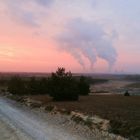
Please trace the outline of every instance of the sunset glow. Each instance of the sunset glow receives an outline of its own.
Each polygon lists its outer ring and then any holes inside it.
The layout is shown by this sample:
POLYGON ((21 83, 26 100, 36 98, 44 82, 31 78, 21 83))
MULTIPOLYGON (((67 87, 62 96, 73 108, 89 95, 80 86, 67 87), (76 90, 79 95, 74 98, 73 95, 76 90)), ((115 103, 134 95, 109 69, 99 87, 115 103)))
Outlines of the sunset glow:
POLYGON ((109 0, 105 1, 97 0, 77 0, 73 1, 69 0, 0 0, 0 15, 1 19, 0 26, 0 71, 5 72, 49 72, 54 71, 57 67, 61 66, 65 67, 73 72, 97 72, 106 73, 110 72, 117 73, 140 73, 140 15, 139 0, 129 0, 125 1, 119 0, 109 0))

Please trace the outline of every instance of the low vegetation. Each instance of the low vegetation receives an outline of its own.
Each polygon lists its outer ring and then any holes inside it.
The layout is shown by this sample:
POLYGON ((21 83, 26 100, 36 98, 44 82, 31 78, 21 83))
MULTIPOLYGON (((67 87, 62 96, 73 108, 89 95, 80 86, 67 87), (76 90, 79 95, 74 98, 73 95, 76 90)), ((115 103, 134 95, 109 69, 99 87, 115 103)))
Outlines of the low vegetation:
POLYGON ((65 69, 63 68, 58 68, 58 69, 54 74, 53 72, 50 78, 48 78, 48 82, 47 86, 48 90, 48 94, 52 97, 53 97, 53 99, 57 101, 70 100, 78 100, 79 92, 78 86, 78 82, 73 78, 71 72, 65 72, 65 69))
MULTIPOLYGON (((104 95, 84 96, 89 94, 89 83, 93 83, 92 78, 86 77, 73 77, 71 72, 66 72, 64 68, 59 68, 56 72, 51 74, 49 78, 38 78, 32 77, 28 78, 24 78, 16 76, 13 77, 9 80, 2 82, 2 87, 7 85, 8 82, 8 91, 14 95, 13 97, 17 96, 16 99, 22 102, 22 98, 18 98, 25 94, 26 97, 32 99, 28 101, 29 104, 31 100, 38 100, 39 102, 35 102, 36 107, 40 107, 40 103, 41 101, 41 105, 46 106, 46 111, 52 111, 55 106, 62 112, 68 114, 72 111, 77 111, 82 113, 86 115, 92 116, 97 115, 105 119, 110 120, 110 132, 124 136, 134 140, 140 139, 140 104, 139 99, 140 101, 140 96, 135 96, 131 95, 130 97, 123 96, 128 94, 127 92, 122 95, 104 95), (75 100, 80 100, 76 103, 75 100), (54 102, 56 101, 62 101, 60 102, 54 102), (66 102, 70 100, 72 102, 66 102)), ((91 119, 87 118, 87 120, 83 121, 78 117, 71 118, 78 123, 84 122, 84 124, 90 127, 92 126, 91 119)), ((134 87, 139 87, 139 84, 128 85, 134 87)), ((99 80, 99 82, 104 82, 107 80, 99 80)), ((98 80, 94 79, 97 84, 98 80)))
POLYGON ((130 84, 125 87, 129 88, 140 88, 140 82, 137 82, 130 84))
POLYGON ((11 79, 8 84, 8 91, 13 94, 16 95, 30 95, 47 94, 54 98, 53 99, 53 100, 58 101, 69 101, 78 100, 80 94, 81 95, 88 95, 90 91, 89 88, 89 84, 84 76, 82 76, 78 79, 77 79, 73 77, 71 72, 67 72, 66 73, 65 68, 58 68, 58 70, 54 73, 52 73, 50 77, 46 78, 36 79, 35 77, 31 77, 30 80, 24 80, 21 78, 16 76, 11 78, 11 79))
POLYGON ((8 84, 8 91, 13 94, 15 94, 22 95, 27 93, 27 90, 25 82, 19 77, 15 76, 16 77, 12 77, 8 84))
POLYGON ((130 94, 127 90, 124 94, 124 96, 130 96, 130 94))
POLYGON ((71 110, 77 110, 86 114, 93 116, 96 114, 96 115, 100 116, 105 119, 110 120, 111 129, 110 130, 112 133, 119 134, 125 137, 131 137, 131 139, 140 139, 140 108, 140 96, 131 96, 128 98, 122 95, 96 95, 92 96, 85 96, 87 97, 82 96, 80 97, 79 102, 53 102, 52 104, 56 106, 61 108, 65 106, 66 109, 71 110))

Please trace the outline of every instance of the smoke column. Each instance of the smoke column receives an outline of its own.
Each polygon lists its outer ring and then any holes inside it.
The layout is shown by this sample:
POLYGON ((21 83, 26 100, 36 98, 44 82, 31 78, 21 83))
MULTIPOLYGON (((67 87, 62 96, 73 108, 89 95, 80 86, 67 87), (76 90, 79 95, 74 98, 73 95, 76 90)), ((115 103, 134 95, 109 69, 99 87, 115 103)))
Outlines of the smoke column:
POLYGON ((92 69, 97 60, 97 57, 101 58, 107 61, 109 66, 109 68, 110 70, 115 63, 117 58, 117 54, 115 49, 113 46, 113 40, 116 39, 115 31, 112 32, 112 35, 107 34, 103 28, 99 25, 95 23, 91 22, 88 22, 81 19, 73 19, 65 26, 65 30, 59 34, 56 38, 57 41, 59 45, 58 44, 59 49, 61 49, 71 54, 79 63, 84 69, 85 66, 84 61, 82 56, 86 57, 89 61, 92 69))

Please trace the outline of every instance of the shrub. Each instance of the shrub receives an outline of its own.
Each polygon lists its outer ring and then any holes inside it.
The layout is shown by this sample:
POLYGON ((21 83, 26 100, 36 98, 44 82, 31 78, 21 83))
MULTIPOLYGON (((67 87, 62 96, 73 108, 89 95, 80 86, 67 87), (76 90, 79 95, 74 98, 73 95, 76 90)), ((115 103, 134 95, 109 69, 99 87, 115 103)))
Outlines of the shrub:
POLYGON ((48 83, 47 78, 42 78, 41 80, 40 78, 39 84, 40 94, 47 94, 48 90, 48 83))
POLYGON ((32 77, 29 79, 30 80, 26 82, 26 86, 29 94, 33 95, 42 94, 47 94, 47 79, 45 78, 38 79, 34 77, 32 77))
POLYGON ((90 89, 90 87, 87 81, 86 82, 86 78, 83 76, 81 76, 78 84, 79 94, 80 95, 88 95, 90 91, 89 87, 90 89))
POLYGON ((49 112, 52 112, 50 111, 54 110, 55 107, 51 105, 49 105, 45 107, 45 110, 49 112))
POLYGON ((20 77, 16 76, 15 76, 11 78, 8 84, 8 91, 13 94, 19 94, 20 95, 27 94, 27 90, 24 82, 20 77))
POLYGON ((124 96, 130 96, 130 95, 128 91, 127 90, 124 94, 124 96))
POLYGON ((72 72, 67 72, 66 73, 65 68, 58 68, 58 70, 54 73, 51 74, 51 77, 47 78, 37 79, 35 77, 31 77, 30 79, 26 81, 16 76, 17 77, 12 77, 8 85, 8 91, 12 93, 13 94, 22 94, 20 95, 29 94, 33 95, 40 94, 49 94, 54 100, 59 101, 71 101, 78 100, 80 94, 81 95, 88 95, 89 91, 89 85, 86 78, 82 76, 81 76, 79 80, 73 77, 71 73, 72 72))
POLYGON ((39 81, 37 81, 35 77, 31 77, 28 83, 27 84, 28 93, 31 94, 36 95, 34 94, 39 94, 40 90, 39 81))
POLYGON ((92 129, 93 124, 92 119, 88 117, 84 122, 85 125, 92 129))
POLYGON ((48 80, 48 91, 50 95, 51 96, 52 96, 54 100, 58 101, 71 100, 78 100, 78 86, 77 82, 72 76, 71 72, 65 72, 65 69, 63 68, 58 68, 58 69, 54 74, 53 72, 51 76, 48 80))

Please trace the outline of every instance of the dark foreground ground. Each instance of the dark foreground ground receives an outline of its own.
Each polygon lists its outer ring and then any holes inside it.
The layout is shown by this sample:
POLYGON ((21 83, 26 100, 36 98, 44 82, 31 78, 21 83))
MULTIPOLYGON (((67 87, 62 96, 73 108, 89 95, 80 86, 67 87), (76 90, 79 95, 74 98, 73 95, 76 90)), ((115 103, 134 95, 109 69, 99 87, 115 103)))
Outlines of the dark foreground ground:
POLYGON ((127 137, 131 137, 133 140, 133 136, 138 137, 136 138, 140 139, 140 96, 134 96, 126 97, 122 95, 93 95, 85 97, 80 97, 79 101, 77 102, 50 102, 48 103, 48 98, 43 96, 35 97, 33 97, 34 99, 41 100, 44 104, 49 104, 54 105, 60 108, 64 108, 71 111, 74 110, 79 111, 86 114, 91 115, 98 115, 106 119, 109 119, 112 127, 111 131, 117 134, 122 134, 120 135, 127 137))
MULTIPOLYGON (((140 76, 134 75, 135 76, 118 76, 112 77, 112 75, 97 75, 99 76, 94 75, 93 77, 97 78, 101 77, 102 78, 112 79, 101 86, 101 84, 99 85, 95 85, 93 88, 93 94, 98 93, 101 95, 94 95, 84 97, 80 97, 79 101, 77 102, 53 102, 48 99, 48 96, 31 96, 31 98, 42 101, 44 105, 54 105, 58 107, 59 108, 64 108, 68 110, 69 111, 77 111, 90 115, 98 115, 102 117, 102 118, 109 119, 111 124, 111 131, 115 133, 133 139, 134 136, 138 138, 138 140, 140 140, 140 96, 135 96, 126 97, 122 95, 102 95, 99 93, 124 93, 124 91, 128 90, 133 93, 134 92, 138 93, 138 95, 140 95, 140 76), (125 82, 124 80, 121 80, 125 78, 125 82), (110 83, 109 85, 108 87, 108 83, 110 83)), ((26 75, 27 77, 32 75, 30 74, 27 76, 27 73, 26 75)))

